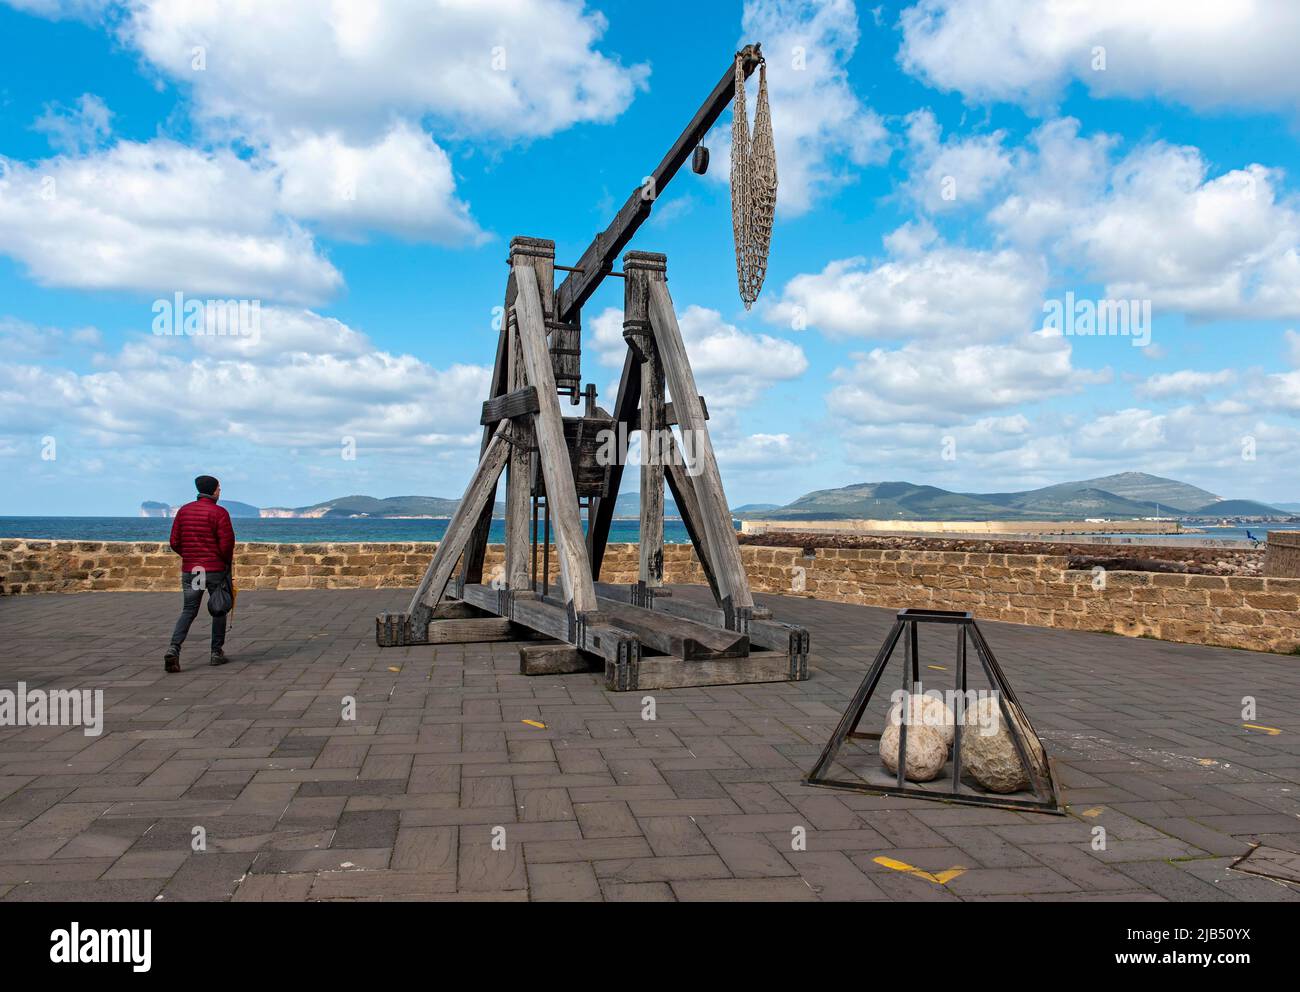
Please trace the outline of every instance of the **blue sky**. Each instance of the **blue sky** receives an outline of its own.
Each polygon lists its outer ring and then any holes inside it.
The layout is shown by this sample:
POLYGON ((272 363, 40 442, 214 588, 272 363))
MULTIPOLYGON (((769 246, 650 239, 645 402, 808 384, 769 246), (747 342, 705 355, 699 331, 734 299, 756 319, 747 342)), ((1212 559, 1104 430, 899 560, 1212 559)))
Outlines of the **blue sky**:
MULTIPOLYGON (((709 411, 731 503, 786 502, 811 489, 898 478, 963 491, 1005 491, 1134 469, 1175 476, 1224 496, 1300 502, 1300 203, 1297 199, 1297 81, 1288 44, 1300 31, 1296 5, 1091 4, 773 2, 634 4, 539 0, 354 5, 0 0, 0 514, 135 513, 141 499, 185 500, 195 473, 220 475, 227 498, 290 507, 350 493, 460 495, 478 450, 477 414, 487 380, 511 234, 551 237, 569 264, 657 162, 745 40, 764 43, 781 182, 769 271, 761 300, 747 313, 737 295, 726 176, 730 111, 710 139, 710 175, 681 172, 632 246, 668 253, 671 289, 709 411), (154 304, 175 295, 258 301, 262 319, 256 340, 154 335, 154 304), (1078 326, 1044 328, 1044 303, 1068 299, 1150 310, 1150 333, 1077 334, 1078 326)), ((621 283, 610 279, 584 311, 584 374, 609 401, 620 364, 621 283)))

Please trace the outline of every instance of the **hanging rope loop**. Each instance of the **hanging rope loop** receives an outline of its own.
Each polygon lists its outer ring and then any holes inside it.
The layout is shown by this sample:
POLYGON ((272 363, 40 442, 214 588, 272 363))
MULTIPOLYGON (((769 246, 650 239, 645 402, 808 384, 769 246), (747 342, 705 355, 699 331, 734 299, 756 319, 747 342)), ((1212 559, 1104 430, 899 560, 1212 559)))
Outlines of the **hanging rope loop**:
POLYGON ((765 60, 758 63, 759 83, 752 136, 748 119, 743 53, 737 53, 735 65, 735 87, 731 157, 731 184, 733 223, 739 292, 748 311, 760 293, 765 277, 776 204, 777 168, 767 87, 765 60))

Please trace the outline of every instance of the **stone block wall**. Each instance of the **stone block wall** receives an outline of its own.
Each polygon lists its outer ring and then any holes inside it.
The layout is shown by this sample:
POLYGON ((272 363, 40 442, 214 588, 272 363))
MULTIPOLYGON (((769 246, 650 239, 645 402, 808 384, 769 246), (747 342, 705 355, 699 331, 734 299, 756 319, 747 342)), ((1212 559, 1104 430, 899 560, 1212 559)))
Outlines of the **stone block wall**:
MULTIPOLYGON (((810 557, 800 549, 744 545, 740 550, 753 590, 898 609, 910 607, 973 611, 977 618, 1285 653, 1300 651, 1300 579, 1132 572, 1096 573, 1069 569, 1066 556, 874 549, 819 549, 810 557)), ((179 587, 178 560, 165 543, 147 543, 0 540, 0 594, 89 591, 174 591, 179 587)), ((411 588, 416 584, 437 545, 425 543, 330 544, 248 544, 237 545, 234 572, 240 590, 292 589, 411 588)), ((706 579, 689 545, 665 546, 665 581, 702 584, 706 579)), ((608 548, 601 579, 617 583, 636 581, 637 545, 612 543, 608 548)), ((484 570, 487 580, 502 563, 502 546, 490 546, 484 570)), ((558 583, 558 566, 552 553, 550 575, 558 583)))

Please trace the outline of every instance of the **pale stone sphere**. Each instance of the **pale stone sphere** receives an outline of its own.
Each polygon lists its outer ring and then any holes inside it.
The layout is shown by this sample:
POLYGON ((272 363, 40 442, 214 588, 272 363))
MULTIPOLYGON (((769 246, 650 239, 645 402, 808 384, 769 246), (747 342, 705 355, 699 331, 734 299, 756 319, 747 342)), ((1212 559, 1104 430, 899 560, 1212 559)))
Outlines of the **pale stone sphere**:
MULTIPOLYGON (((996 793, 1010 793, 1028 788, 1031 780, 1022 764, 1013 739, 1002 717, 997 697, 985 696, 966 709, 961 744, 961 761, 963 770, 969 773, 981 787, 996 793)), ((1040 741, 1033 734, 1015 705, 1008 703, 1008 709, 1016 722, 1028 756, 1040 771, 1046 767, 1046 757, 1040 741)))
MULTIPOLYGON (((953 738, 954 718, 952 711, 937 697, 912 694, 909 701, 909 719, 907 739, 907 765, 904 776, 909 780, 921 782, 935 779, 945 765, 953 738)), ((880 752, 883 764, 893 774, 897 774, 899 742, 903 708, 900 700, 891 707, 880 741, 880 752)))

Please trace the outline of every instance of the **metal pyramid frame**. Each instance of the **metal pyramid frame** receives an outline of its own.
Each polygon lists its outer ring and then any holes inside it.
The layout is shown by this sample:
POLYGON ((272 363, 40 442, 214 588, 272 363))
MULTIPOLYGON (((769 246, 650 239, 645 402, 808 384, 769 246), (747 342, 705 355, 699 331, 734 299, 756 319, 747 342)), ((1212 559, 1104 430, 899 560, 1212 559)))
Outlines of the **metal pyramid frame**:
POLYGON ((1061 814, 1052 761, 1015 694, 975 620, 970 612, 906 609, 899 612, 867 674, 856 691, 825 748, 805 780, 806 784, 868 793, 1061 814), (889 782, 849 781, 827 777, 846 740, 880 740, 880 733, 861 733, 857 729, 900 641, 904 644, 902 690, 905 700, 921 690, 919 626, 933 624, 957 627, 957 644, 953 685, 956 708, 952 755, 938 778, 947 777, 947 787, 927 783, 911 785, 905 777, 910 706, 904 707, 899 733, 897 771, 890 782, 882 769, 881 776, 889 782), (976 790, 962 781, 962 740, 968 685, 968 645, 973 646, 977 659, 998 701, 1001 721, 1011 737, 1034 798, 976 790), (1032 735, 1042 749, 1044 760, 1040 763, 1031 759, 1027 735, 1032 735))

